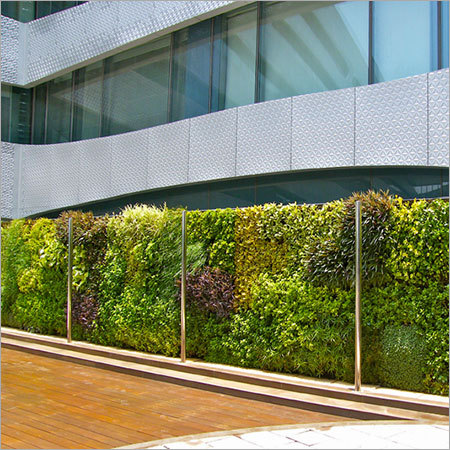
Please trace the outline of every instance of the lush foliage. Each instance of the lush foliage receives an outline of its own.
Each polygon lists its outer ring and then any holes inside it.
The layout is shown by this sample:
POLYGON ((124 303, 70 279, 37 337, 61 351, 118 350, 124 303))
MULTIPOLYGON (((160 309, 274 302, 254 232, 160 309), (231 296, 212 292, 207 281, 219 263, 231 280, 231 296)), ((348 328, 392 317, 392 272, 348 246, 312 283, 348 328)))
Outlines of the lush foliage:
MULTIPOLYGON (((363 330, 363 382, 440 394, 448 394, 448 228, 449 206, 444 200, 406 202, 383 193, 368 192, 323 205, 267 205, 235 210, 192 211, 187 214, 187 355, 210 361, 306 375, 352 381, 354 354, 354 254, 355 200, 362 200, 363 238, 363 273, 362 320, 363 330)), ((74 337, 103 344, 126 347, 172 356, 179 355, 180 313, 179 293, 181 257, 181 210, 160 209, 143 205, 126 208, 120 215, 98 218, 78 212, 67 212, 56 220, 17 220, 2 227, 2 324, 44 333, 65 335, 65 309, 67 274, 67 223, 70 216, 74 222, 74 280, 73 307, 74 337)))

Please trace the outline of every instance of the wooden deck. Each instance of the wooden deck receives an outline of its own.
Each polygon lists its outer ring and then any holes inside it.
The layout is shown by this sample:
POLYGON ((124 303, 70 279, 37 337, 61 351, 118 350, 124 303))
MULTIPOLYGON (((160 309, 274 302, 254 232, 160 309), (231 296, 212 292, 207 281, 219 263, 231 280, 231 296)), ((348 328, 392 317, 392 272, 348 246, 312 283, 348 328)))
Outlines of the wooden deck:
POLYGON ((345 418, 243 399, 103 370, 8 349, 2 349, 1 355, 2 373, 1 438, 2 448, 43 448, 47 449, 64 448, 109 448, 153 440, 192 434, 252 427, 302 423, 344 421, 345 418))

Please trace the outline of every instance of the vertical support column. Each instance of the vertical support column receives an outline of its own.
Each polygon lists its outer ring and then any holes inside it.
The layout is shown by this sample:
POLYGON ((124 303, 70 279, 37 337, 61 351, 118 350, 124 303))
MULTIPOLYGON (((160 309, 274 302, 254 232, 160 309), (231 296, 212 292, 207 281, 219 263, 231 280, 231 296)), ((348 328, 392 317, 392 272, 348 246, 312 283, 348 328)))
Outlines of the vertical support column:
POLYGON ((361 307, 360 303, 361 289, 361 245, 362 241, 361 236, 361 201, 356 201, 355 220, 356 225, 355 248, 356 252, 355 265, 356 265, 355 270, 355 326, 355 391, 361 391, 361 332, 360 311, 361 307))
POLYGON ((72 332, 71 334, 72 328, 72 268, 73 256, 72 252, 73 242, 73 218, 70 216, 68 224, 68 279, 67 302, 67 341, 69 344, 72 340, 72 332))
POLYGON ((182 362, 186 362, 186 341, 185 318, 185 311, 186 289, 186 210, 182 210, 182 230, 181 253, 181 353, 180 357, 182 362))

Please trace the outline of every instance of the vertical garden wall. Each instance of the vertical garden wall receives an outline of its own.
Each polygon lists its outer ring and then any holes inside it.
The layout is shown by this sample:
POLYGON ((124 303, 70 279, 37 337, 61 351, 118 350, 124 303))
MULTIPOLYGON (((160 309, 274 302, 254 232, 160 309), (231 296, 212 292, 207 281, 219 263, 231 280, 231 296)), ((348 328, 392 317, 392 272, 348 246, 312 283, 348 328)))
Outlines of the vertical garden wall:
MULTIPOLYGON (((369 192, 323 205, 266 205, 233 210, 192 211, 188 212, 187 355, 209 361, 290 373, 352 381, 354 354, 354 217, 355 199, 363 201, 363 283, 362 306, 363 345, 362 382, 439 394, 448 394, 448 202, 441 200, 405 202, 382 193, 369 192)), ((17 220, 2 226, 2 324, 40 333, 64 335, 67 273, 67 226, 69 216, 74 220, 74 258, 73 337, 93 342, 173 356, 179 355, 180 337, 179 285, 181 261, 181 210, 160 209, 140 205, 127 208, 120 215, 100 217, 78 212, 66 212, 57 219, 17 220)))

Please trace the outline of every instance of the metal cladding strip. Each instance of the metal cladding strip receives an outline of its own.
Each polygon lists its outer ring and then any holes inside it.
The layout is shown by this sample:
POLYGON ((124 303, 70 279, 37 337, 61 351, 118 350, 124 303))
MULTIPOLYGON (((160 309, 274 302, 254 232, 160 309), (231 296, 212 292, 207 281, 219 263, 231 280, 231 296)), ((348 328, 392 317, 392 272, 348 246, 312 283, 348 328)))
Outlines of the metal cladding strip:
POLYGON ((222 1, 147 1, 95 1, 85 3, 24 24, 9 18, 2 16, 2 81, 13 84, 27 87, 47 80, 56 76, 154 38, 228 10, 236 8, 248 2, 222 1), (19 42, 23 47, 23 54, 19 47, 19 42))
MULTIPOLYGON (((427 166, 428 152, 426 146, 428 121, 430 125, 430 167, 443 167, 448 165, 448 80, 448 69, 429 74, 430 84, 430 120, 427 120, 427 74, 370 86, 318 93, 244 106, 133 132, 82 141, 41 146, 14 144, 14 152, 22 154, 22 158, 16 158, 14 185, 18 184, 18 196, 13 195, 12 208, 8 205, 5 216, 12 210, 12 217, 20 217, 153 189, 183 185, 193 182, 231 179, 235 176, 281 173, 291 170, 379 166, 427 166), (353 139, 356 143, 356 162, 353 161, 353 139), (356 127, 351 126, 356 109, 356 127), (329 122, 334 116, 336 124, 329 122)), ((5 163, 3 171, 5 198, 10 198, 11 172, 9 150, 5 150, 5 163)))

